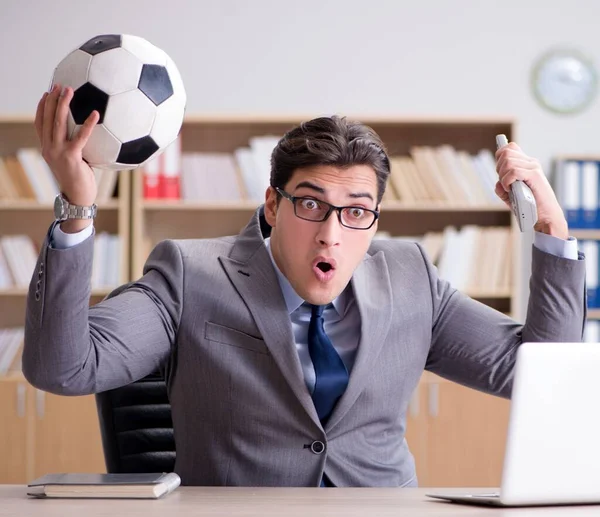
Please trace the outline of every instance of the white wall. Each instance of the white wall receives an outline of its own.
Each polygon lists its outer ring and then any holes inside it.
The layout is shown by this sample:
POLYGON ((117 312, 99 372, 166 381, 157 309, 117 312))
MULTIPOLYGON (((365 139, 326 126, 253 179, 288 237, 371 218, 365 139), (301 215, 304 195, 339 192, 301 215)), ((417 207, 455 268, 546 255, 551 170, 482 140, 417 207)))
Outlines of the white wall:
POLYGON ((589 0, 506 0, 499 2, 476 0, 363 1, 351 0, 306 0, 294 2, 271 0, 171 0, 158 2, 139 0, 0 0, 0 58, 2 65, 0 114, 33 114, 37 99, 48 85, 54 66, 71 50, 93 35, 108 32, 125 32, 143 36, 167 51, 179 66, 189 93, 189 113, 330 113, 410 115, 515 115, 520 122, 519 140, 526 151, 546 161, 556 152, 597 152, 600 100, 586 114, 565 118, 545 113, 530 95, 529 72, 535 57, 555 44, 574 44, 600 63, 600 3, 589 0))
POLYGON ((94 35, 105 33, 129 33, 143 36, 168 52, 179 66, 189 94, 188 114, 230 113, 353 114, 480 116, 507 115, 518 118, 518 140, 525 151, 548 164, 553 154, 599 152, 600 99, 586 113, 572 117, 553 116, 538 106, 530 92, 529 75, 533 60, 552 45, 574 45, 600 63, 600 3, 590 0, 505 0, 501 2, 486 0, 426 0, 410 1, 307 0, 292 2, 269 0, 170 0, 158 2, 147 0, 0 0, 0 57, 2 65, 0 115, 33 115, 39 95, 47 88, 54 66, 71 50, 94 35))

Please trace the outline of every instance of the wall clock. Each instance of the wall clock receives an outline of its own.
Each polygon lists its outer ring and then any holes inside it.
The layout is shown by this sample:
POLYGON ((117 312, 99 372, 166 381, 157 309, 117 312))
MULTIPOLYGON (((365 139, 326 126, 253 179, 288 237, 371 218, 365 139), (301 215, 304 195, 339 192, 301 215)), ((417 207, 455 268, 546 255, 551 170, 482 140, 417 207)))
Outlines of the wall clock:
POLYGON ((545 54, 539 58, 532 69, 531 82, 533 91, 536 98, 541 105, 552 112, 563 114, 571 114, 580 112, 589 106, 596 95, 598 86, 596 70, 591 60, 578 51, 570 49, 555 49, 545 54))

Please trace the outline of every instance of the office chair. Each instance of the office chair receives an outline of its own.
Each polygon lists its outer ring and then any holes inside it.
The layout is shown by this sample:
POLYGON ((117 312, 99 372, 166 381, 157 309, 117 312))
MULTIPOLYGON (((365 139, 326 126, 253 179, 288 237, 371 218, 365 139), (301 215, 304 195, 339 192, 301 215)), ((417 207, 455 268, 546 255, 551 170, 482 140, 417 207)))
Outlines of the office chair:
POLYGON ((170 405, 165 382, 161 373, 155 373, 129 385, 96 394, 96 401, 107 473, 173 472, 175 463, 175 446, 170 405))

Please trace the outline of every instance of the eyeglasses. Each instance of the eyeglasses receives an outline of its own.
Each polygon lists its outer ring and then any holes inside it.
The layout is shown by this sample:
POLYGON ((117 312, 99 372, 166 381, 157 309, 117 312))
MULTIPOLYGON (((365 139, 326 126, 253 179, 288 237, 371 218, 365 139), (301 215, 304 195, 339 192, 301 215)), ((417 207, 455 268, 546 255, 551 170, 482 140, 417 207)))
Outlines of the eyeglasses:
POLYGON ((294 204, 294 213, 298 218, 314 222, 321 222, 326 220, 334 210, 337 212, 338 218, 342 226, 352 229, 365 230, 371 228, 379 216, 379 212, 358 206, 346 206, 338 207, 324 201, 318 200, 311 197, 297 197, 289 194, 278 187, 274 187, 279 194, 294 204))

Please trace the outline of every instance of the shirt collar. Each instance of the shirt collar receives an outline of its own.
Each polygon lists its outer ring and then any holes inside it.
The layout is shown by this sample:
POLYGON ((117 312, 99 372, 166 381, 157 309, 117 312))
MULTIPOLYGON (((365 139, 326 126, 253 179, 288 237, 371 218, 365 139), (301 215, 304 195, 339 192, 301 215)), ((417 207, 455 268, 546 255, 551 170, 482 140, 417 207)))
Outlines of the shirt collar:
MULTIPOLYGON (((288 312, 290 314, 297 310, 305 301, 296 292, 288 280, 278 267, 273 257, 270 245, 270 237, 265 239, 265 245, 268 251, 274 268, 277 275, 280 287, 282 291, 288 312)), ((338 315, 338 316, 342 317, 345 311, 347 295, 349 285, 341 294, 332 301, 332 304, 338 315)))

